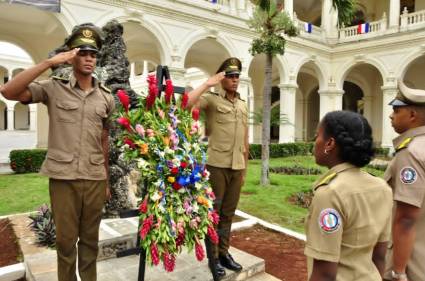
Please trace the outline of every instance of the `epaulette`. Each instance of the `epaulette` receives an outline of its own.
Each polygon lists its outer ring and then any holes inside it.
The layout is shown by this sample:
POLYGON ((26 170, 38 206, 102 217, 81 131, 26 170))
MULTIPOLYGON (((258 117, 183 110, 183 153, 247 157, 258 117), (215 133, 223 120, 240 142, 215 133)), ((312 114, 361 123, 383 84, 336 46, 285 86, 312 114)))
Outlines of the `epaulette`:
POLYGON ((315 185, 315 189, 320 186, 323 185, 329 184, 337 175, 338 174, 334 172, 330 174, 325 177, 319 182, 315 185))
POLYGON ((410 143, 413 139, 413 137, 409 137, 405 139, 397 146, 396 151, 397 152, 405 148, 407 148, 410 143))
POLYGON ((206 92, 209 94, 213 94, 214 95, 219 96, 219 93, 214 92, 210 91, 206 92))
POLYGON ((109 88, 102 84, 101 84, 98 86, 107 92, 107 93, 111 93, 111 90, 109 88))
POLYGON ((57 80, 61 80, 59 81, 66 83, 64 82, 69 82, 69 78, 67 78, 59 76, 51 76, 51 78, 57 80))
POLYGON ((247 102, 245 100, 240 97, 238 97, 238 99, 244 102, 247 102))

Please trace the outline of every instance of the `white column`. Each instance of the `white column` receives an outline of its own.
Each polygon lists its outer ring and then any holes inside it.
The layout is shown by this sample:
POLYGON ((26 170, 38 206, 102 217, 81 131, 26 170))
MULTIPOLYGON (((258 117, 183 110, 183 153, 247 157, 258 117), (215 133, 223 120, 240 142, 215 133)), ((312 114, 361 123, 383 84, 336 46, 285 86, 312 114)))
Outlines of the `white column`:
POLYGON ((326 90, 322 91, 319 91, 320 99, 320 118, 318 119, 322 119, 327 112, 338 110, 342 110, 342 98, 344 91, 342 90, 326 90))
POLYGON ((174 86, 176 86, 185 87, 186 85, 185 75, 186 71, 184 68, 170 67, 169 66, 169 70, 170 76, 174 86))
POLYGON ((14 104, 7 107, 7 130, 10 131, 14 130, 14 105, 16 104, 14 104))
POLYGON ((246 0, 237 0, 237 4, 236 2, 237 8, 236 6, 238 13, 238 15, 241 15, 247 12, 246 9, 246 0))
POLYGON ((149 72, 148 67, 148 61, 144 60, 146 61, 143 61, 143 70, 142 75, 145 77, 147 77, 149 72))
POLYGON ((229 2, 230 13, 234 15, 235 15, 237 11, 236 6, 236 1, 232 0, 230 1, 229 2))
POLYGON ((399 24, 400 12, 400 0, 390 0, 389 22, 389 28, 398 28, 399 24))
POLYGON ((254 128, 253 126, 251 117, 254 110, 254 104, 253 93, 252 89, 251 80, 248 76, 243 73, 240 77, 240 81, 238 89, 238 91, 242 99, 247 103, 248 113, 248 127, 249 143, 252 143, 253 141, 254 128))
POLYGON ((388 104, 394 99, 397 94, 398 90, 397 87, 393 86, 382 86, 381 88, 383 91, 383 108, 382 113, 383 111, 382 122, 382 133, 381 146, 384 147, 390 147, 390 149, 393 145, 391 140, 397 136, 391 125, 390 115, 392 114, 392 107, 388 104))
POLYGON ((285 0, 284 3, 284 10, 287 12, 291 19, 293 18, 294 11, 293 6, 293 1, 295 0, 285 0))
POLYGON ((322 21, 321 26, 325 33, 326 39, 327 37, 328 42, 332 43, 336 43, 338 39, 338 11, 333 7, 332 0, 322 0, 322 21))
POLYGON ((299 86, 292 84, 279 84, 280 92, 280 113, 281 117, 285 117, 288 121, 279 125, 279 143, 286 143, 295 141, 295 125, 296 95, 296 91, 299 86))
POLYGON ((35 104, 31 104, 29 105, 30 117, 30 131, 36 131, 37 129, 37 105, 35 104))
POLYGON ((130 65, 130 75, 129 79, 134 79, 135 77, 135 62, 132 62, 130 65))
POLYGON ((14 70, 10 69, 8 71, 8 80, 9 82, 12 78, 13 76, 13 71, 14 70))

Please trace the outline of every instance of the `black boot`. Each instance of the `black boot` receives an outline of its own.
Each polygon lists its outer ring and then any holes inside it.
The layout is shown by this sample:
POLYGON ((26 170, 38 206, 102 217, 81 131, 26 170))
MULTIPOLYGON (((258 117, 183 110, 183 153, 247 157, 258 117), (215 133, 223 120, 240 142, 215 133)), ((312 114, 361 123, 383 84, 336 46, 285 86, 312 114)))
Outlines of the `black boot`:
MULTIPOLYGON (((217 277, 221 278, 225 276, 226 274, 224 267, 222 266, 218 260, 214 260, 212 263, 212 264, 213 265, 209 264, 210 268, 212 266, 214 266, 216 274, 217 274, 217 277)), ((211 268, 210 269, 213 273, 213 269, 211 268)))
POLYGON ((228 253, 224 255, 219 255, 220 264, 226 268, 231 270, 234 271, 238 272, 242 270, 242 266, 234 260, 232 256, 228 253))

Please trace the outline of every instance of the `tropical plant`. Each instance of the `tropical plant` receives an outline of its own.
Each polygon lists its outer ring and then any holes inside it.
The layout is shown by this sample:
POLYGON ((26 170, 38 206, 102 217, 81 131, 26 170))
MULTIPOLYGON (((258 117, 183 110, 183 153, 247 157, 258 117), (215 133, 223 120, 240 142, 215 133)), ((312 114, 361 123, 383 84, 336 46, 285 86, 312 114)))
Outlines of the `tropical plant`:
POLYGON ((49 208, 47 204, 43 204, 38 210, 36 214, 32 214, 28 217, 31 219, 29 226, 35 233, 36 239, 36 243, 42 246, 55 247, 56 239, 56 232, 55 225, 53 219, 52 213, 49 208))

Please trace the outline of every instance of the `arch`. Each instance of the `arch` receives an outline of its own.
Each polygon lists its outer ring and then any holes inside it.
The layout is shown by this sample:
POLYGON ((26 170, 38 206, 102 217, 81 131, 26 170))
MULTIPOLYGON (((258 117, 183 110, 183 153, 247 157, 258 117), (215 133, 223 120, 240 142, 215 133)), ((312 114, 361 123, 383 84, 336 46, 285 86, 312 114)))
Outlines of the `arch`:
POLYGON ((376 59, 374 58, 368 57, 363 59, 359 58, 358 59, 354 58, 354 59, 349 61, 344 64, 335 72, 336 74, 335 80, 337 85, 338 89, 342 89, 343 87, 343 83, 345 80, 348 74, 351 70, 357 66, 364 64, 368 64, 373 66, 377 69, 381 76, 383 80, 384 81, 386 77, 388 77, 389 76, 388 71, 383 63, 376 59))
POLYGON ((317 60, 310 57, 303 57, 305 58, 301 59, 294 69, 294 73, 296 73, 296 77, 298 77, 299 73, 302 68, 308 64, 310 64, 314 70, 315 72, 313 76, 314 76, 318 79, 319 85, 319 90, 320 90, 324 89, 325 85, 325 77, 327 77, 328 76, 324 66, 317 61, 317 60))
POLYGON ((421 50, 418 50, 406 55, 400 62, 395 69, 397 69, 396 76, 398 78, 403 78, 405 75, 411 64, 415 62, 418 59, 423 56, 425 56, 425 52, 423 49, 419 49, 421 50))
POLYGON ((202 40, 207 39, 214 39, 218 44, 222 45, 228 54, 233 57, 242 57, 236 50, 234 46, 231 41, 224 37, 219 34, 215 34, 211 30, 210 32, 203 30, 198 31, 193 33, 184 40, 180 48, 180 52, 182 59, 183 64, 186 60, 187 55, 190 49, 197 43, 202 40))

